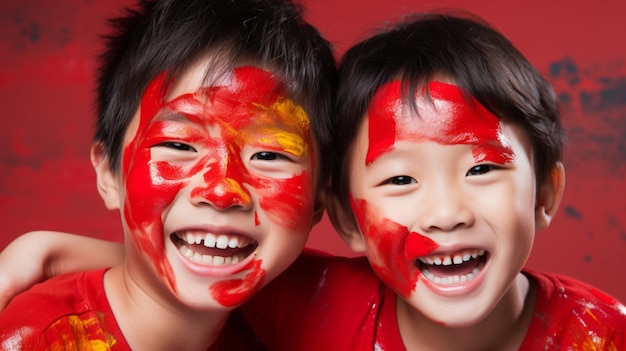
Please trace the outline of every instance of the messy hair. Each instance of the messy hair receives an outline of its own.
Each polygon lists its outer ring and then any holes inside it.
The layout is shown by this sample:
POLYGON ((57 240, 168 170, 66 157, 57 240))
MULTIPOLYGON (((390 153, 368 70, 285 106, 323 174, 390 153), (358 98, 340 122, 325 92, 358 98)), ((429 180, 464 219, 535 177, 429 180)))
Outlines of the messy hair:
MULTIPOLYGON (((97 101, 98 117, 94 141, 102 144, 113 170, 119 169, 124 132, 138 107, 145 89, 155 77, 164 72, 173 77, 182 72, 195 61, 207 54, 217 57, 231 67, 244 63, 251 63, 272 71, 283 83, 292 99, 301 104, 311 120, 312 129, 320 146, 320 155, 327 155, 330 141, 330 120, 336 81, 336 66, 330 45, 317 30, 303 19, 303 9, 298 5, 286 0, 141 0, 136 7, 127 9, 123 16, 111 20, 112 32, 105 36, 106 48, 102 55, 97 87, 97 101)), ((323 177, 328 168, 323 157, 320 167, 323 177)))

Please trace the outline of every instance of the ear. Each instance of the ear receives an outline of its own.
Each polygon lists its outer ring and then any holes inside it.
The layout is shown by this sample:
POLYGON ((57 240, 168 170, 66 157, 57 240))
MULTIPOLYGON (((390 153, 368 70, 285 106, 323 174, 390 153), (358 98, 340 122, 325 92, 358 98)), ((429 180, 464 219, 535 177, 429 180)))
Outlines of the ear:
POLYGON ((561 162, 557 162, 542 184, 538 185, 537 201, 535 209, 535 227, 536 231, 542 230, 547 228, 557 211, 564 193, 565 185, 565 173, 563 164, 561 162))
POLYGON ((104 202, 108 210, 115 210, 119 209, 119 190, 115 175, 111 169, 108 157, 107 157, 102 144, 100 143, 93 143, 91 149, 91 162, 96 173, 97 181, 97 189, 104 202))
POLYGON ((328 194, 327 197, 326 206, 329 218, 333 226, 340 236, 354 252, 365 252, 365 243, 357 223, 352 212, 346 212, 346 211, 334 195, 328 194))

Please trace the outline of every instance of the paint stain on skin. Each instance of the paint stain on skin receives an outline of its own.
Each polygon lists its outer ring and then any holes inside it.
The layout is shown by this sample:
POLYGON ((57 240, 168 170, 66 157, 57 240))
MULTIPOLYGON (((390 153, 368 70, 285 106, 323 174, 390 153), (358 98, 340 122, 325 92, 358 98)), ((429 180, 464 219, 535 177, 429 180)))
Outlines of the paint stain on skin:
POLYGON ((384 282, 395 289, 402 296, 410 296, 418 280, 417 268, 414 261, 416 257, 429 254, 439 246, 429 238, 415 232, 410 232, 408 228, 385 218, 381 218, 376 208, 363 199, 352 199, 352 207, 362 232, 366 239, 367 251, 373 268, 384 282))
POLYGON ((265 276, 265 271, 261 267, 261 261, 257 260, 252 263, 254 267, 246 267, 251 271, 242 279, 236 279, 221 281, 216 283, 209 289, 213 298, 224 306, 238 306, 245 302, 252 294, 258 290, 265 276))
MULTIPOLYGON (((286 178, 263 177, 250 173, 240 155, 244 145, 259 146, 266 150, 291 153, 299 157, 313 151, 307 146, 312 145, 308 117, 301 107, 283 95, 283 91, 271 73, 254 67, 240 67, 233 71, 233 81, 230 85, 204 87, 194 93, 184 94, 166 103, 164 94, 167 90, 164 73, 150 84, 142 100, 140 120, 137 135, 125 149, 123 163, 127 194, 124 217, 139 247, 150 257, 159 273, 167 279, 173 289, 177 289, 172 269, 164 254, 164 236, 161 215, 196 173, 202 175, 205 184, 191 189, 191 195, 205 198, 216 207, 223 209, 232 206, 247 206, 252 200, 245 183, 258 192, 260 205, 272 219, 290 229, 301 231, 310 224, 297 220, 302 218, 301 213, 311 213, 314 193, 311 175, 306 172, 286 178), (200 146, 203 150, 209 150, 192 162, 180 164, 151 160, 151 148, 169 140, 182 140, 186 143, 200 146)), ((255 260, 250 272, 242 279, 229 280, 212 286, 211 293, 217 301, 227 306, 238 304, 253 294, 266 276, 259 260, 255 260)), ((262 219, 255 213, 255 226, 261 225, 262 219)))
MULTIPOLYGON (((366 160, 368 165, 384 153, 392 150, 396 140, 432 141, 445 145, 461 144, 476 145, 473 151, 476 162, 488 161, 503 164, 513 161, 513 154, 511 148, 501 135, 499 119, 475 100, 468 101, 460 87, 439 82, 431 82, 428 87, 435 110, 424 113, 414 119, 408 112, 403 115, 402 92, 402 81, 396 80, 383 86, 376 92, 369 109, 369 136, 370 144, 366 160)), ((422 88, 418 93, 417 99, 425 99, 424 92, 422 88)), ((423 105, 428 105, 428 100, 423 105)))

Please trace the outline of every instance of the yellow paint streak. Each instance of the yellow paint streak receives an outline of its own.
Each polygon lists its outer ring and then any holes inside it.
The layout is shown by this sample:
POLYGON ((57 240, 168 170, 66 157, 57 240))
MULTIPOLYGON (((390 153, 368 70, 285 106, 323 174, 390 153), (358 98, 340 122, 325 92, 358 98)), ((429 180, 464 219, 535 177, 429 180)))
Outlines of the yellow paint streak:
POLYGON ((287 98, 281 98, 268 107, 259 105, 263 112, 267 113, 267 117, 274 121, 268 125, 277 125, 276 130, 271 130, 275 142, 285 151, 301 158, 307 151, 307 142, 303 138, 309 136, 310 124, 309 117, 301 106, 292 100, 287 98))
POLYGON ((227 184, 226 186, 229 190, 229 192, 234 192, 236 193, 238 198, 244 203, 250 203, 251 199, 248 193, 242 189, 241 185, 235 180, 231 178, 227 178, 224 180, 227 184))
POLYGON ((45 334, 48 344, 46 350, 53 351, 73 350, 82 351, 104 351, 111 350, 111 348, 116 342, 114 338, 102 329, 102 322, 99 317, 93 316, 84 318, 76 315, 71 315, 60 319, 55 322, 46 330, 45 334))

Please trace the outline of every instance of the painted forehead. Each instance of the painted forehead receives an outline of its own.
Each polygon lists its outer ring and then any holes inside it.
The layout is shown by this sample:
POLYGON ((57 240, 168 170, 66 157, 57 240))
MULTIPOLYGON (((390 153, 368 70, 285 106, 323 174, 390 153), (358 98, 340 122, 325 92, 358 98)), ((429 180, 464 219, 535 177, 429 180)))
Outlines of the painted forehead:
POLYGON ((271 114, 271 124, 284 123, 290 126, 308 130, 309 126, 309 119, 302 107, 287 97, 286 90, 279 80, 271 72, 252 66, 245 66, 236 68, 216 85, 199 87, 197 91, 176 96, 170 101, 166 101, 167 92, 172 84, 165 81, 166 73, 162 74, 151 82, 142 98, 142 102, 152 101, 154 103, 142 104, 142 124, 148 123, 161 110, 165 107, 169 110, 181 112, 187 115, 200 115, 208 113, 207 106, 212 110, 221 112, 220 116, 216 117, 229 123, 232 128, 241 128, 251 123, 251 119, 255 118, 254 123, 259 123, 259 118, 267 117, 271 114))
POLYGON ((511 162, 513 158, 512 150, 502 135, 500 119, 474 99, 466 97, 462 89, 454 85, 434 81, 416 92, 415 99, 419 114, 417 117, 403 102, 403 83, 398 79, 379 87, 368 109, 369 124, 368 128, 369 142, 366 164, 369 164, 384 154, 393 150, 397 141, 410 141, 417 142, 430 141, 445 145, 467 144, 474 145, 474 157, 477 162, 488 160, 501 163, 511 162))

